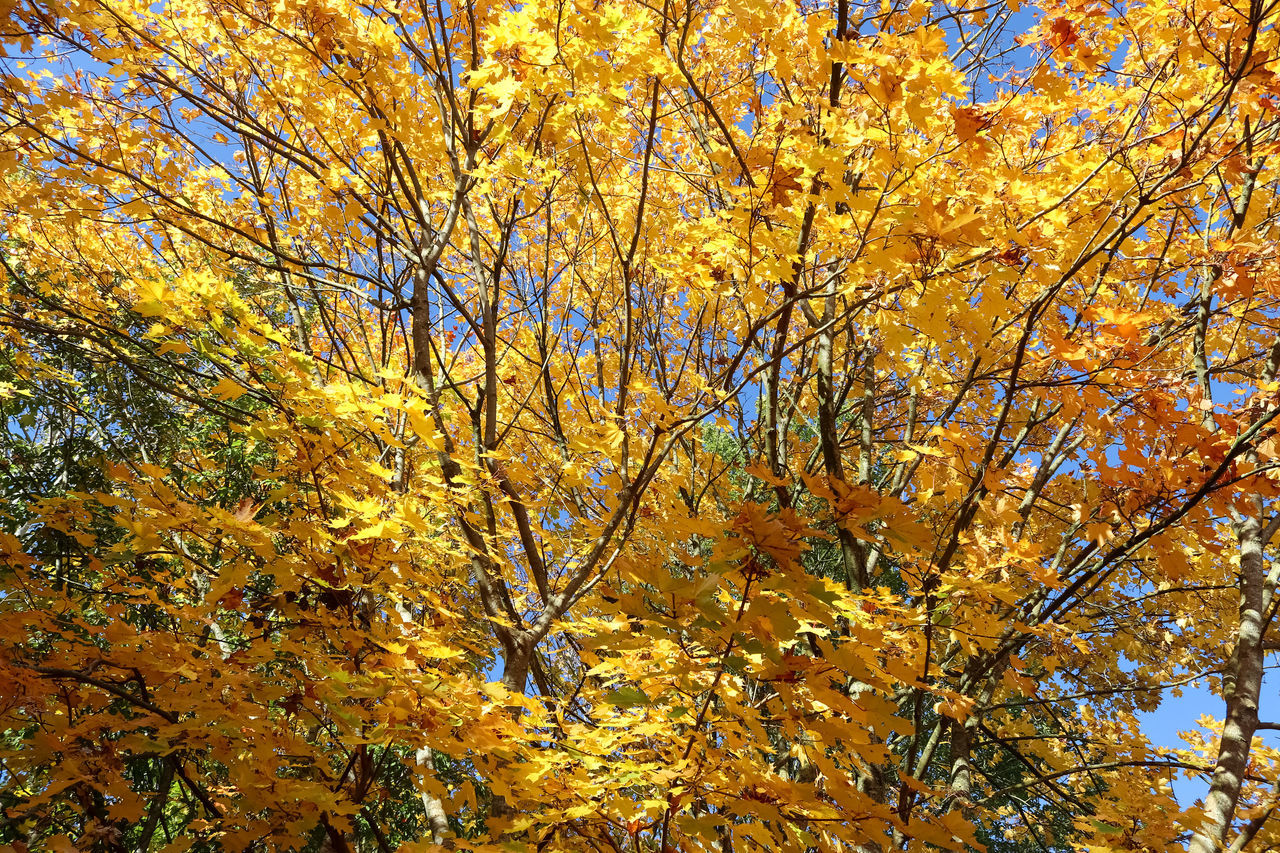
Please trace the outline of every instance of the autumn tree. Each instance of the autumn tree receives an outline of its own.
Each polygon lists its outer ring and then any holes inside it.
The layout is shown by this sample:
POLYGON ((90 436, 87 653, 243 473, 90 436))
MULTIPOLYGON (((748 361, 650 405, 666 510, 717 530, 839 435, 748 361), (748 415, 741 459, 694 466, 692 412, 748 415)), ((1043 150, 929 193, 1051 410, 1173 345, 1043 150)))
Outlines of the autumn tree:
POLYGON ((0 548, 0 840, 18 850, 962 850, 1260 850, 1276 845, 1279 772, 1262 681, 1276 638, 1280 273, 1276 256, 1277 4, 1257 2, 740 2, 593 0, 447 4, 221 0, 7 0, 0 82, 5 450, 0 548), (1184 744, 1152 744, 1139 716, 1164 704, 1187 717, 1184 744), (1175 802, 1171 781, 1182 773, 1205 780, 1202 804, 1175 802), (1192 682, 1214 690, 1217 709, 1175 702, 1192 682))

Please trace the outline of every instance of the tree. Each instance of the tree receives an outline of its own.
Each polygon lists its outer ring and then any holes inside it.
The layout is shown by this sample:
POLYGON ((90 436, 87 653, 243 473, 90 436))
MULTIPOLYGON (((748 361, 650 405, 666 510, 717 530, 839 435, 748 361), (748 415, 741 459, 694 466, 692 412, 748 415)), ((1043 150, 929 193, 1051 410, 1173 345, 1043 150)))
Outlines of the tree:
POLYGON ((1276 598, 1277 269, 1271 156, 1278 142, 1275 3, 985 3, 637 2, 415 3, 11 0, 3 81, 5 414, 9 426, 0 628, 3 842, 32 849, 917 850, 929 848, 1261 850, 1276 842, 1277 755, 1257 738, 1276 598), (1144 737, 1138 716, 1194 680, 1224 700, 1213 734, 1165 751, 1144 737), (1204 806, 1180 811, 1169 782, 1182 771, 1209 779, 1204 806))

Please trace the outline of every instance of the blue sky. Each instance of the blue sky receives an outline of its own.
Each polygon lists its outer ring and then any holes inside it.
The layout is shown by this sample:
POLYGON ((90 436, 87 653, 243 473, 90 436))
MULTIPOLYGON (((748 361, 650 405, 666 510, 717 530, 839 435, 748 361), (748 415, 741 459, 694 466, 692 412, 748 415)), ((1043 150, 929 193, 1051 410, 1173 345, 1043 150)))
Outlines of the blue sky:
MULTIPOLYGON (((1197 719, 1204 714, 1220 720, 1224 713, 1224 701, 1203 686, 1195 687, 1188 685, 1182 688, 1182 697, 1175 697, 1170 693, 1157 711, 1137 714, 1143 731, 1155 746, 1184 747, 1181 732, 1198 730, 1197 719)), ((1280 676, 1275 675, 1274 664, 1265 677, 1260 705, 1261 717, 1264 721, 1280 721, 1280 676)), ((1207 776, 1187 778, 1181 776, 1175 778, 1173 786, 1180 805, 1185 808, 1204 796, 1208 786, 1207 776)), ((1280 748, 1280 732, 1268 731, 1260 733, 1264 742, 1271 747, 1280 748)))

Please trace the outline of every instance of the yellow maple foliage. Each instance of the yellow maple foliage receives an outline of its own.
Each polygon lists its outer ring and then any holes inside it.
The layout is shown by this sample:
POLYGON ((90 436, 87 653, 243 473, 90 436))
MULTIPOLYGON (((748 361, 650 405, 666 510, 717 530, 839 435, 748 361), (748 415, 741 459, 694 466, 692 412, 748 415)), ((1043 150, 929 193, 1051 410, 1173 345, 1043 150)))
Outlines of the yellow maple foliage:
POLYGON ((7 422, 0 508, 0 842, 16 850, 594 850, 599 851, 1264 850, 1277 843, 1280 778, 1262 676, 1276 650, 1277 443, 1280 284, 1272 162, 1280 141, 1280 7, 1265 0, 1123 4, 720 0, 352 3, 348 0, 8 0, 0 68, 1 402, 7 422), (1188 730, 1181 744, 1154 742, 1144 728, 1160 705, 1188 730), (1208 710, 1176 699, 1195 684, 1214 698, 1208 710), (1179 776, 1200 780, 1195 803, 1173 791, 1179 776))

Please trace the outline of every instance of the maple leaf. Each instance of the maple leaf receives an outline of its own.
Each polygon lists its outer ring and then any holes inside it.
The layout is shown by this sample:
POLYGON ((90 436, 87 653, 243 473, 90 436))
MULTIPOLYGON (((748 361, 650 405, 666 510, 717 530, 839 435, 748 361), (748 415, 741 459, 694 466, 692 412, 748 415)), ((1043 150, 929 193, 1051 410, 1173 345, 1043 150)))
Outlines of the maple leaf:
POLYGON ((962 143, 970 141, 980 132, 987 129, 994 123, 990 114, 976 108, 967 106, 954 106, 951 111, 957 137, 962 143))
POLYGON ((1079 34, 1074 22, 1068 18, 1059 16, 1053 19, 1050 25, 1048 45, 1051 50, 1056 50, 1074 46, 1079 40, 1079 34))
POLYGON ((237 520, 244 522, 252 521, 258 510, 260 505, 255 502, 249 496, 241 499, 233 513, 237 520))
POLYGON ((775 169, 768 190, 772 203, 780 206, 788 203, 792 193, 802 190, 802 185, 797 179, 803 172, 799 169, 775 169))

